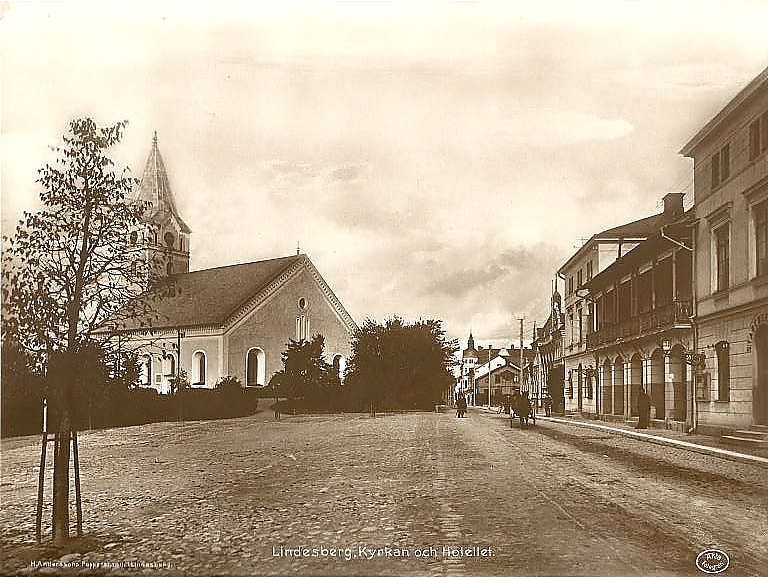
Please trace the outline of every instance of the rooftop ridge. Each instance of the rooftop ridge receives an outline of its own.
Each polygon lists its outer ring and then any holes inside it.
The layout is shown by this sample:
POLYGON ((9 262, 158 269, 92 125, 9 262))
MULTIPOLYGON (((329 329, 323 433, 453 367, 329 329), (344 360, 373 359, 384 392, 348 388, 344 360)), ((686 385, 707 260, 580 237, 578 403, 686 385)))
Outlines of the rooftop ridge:
POLYGON ((305 256, 303 252, 301 255, 289 255, 281 257, 270 258, 231 264, 212 267, 172 275, 174 277, 185 276, 212 271, 230 268, 241 267, 261 263, 274 262, 272 261, 296 259, 305 256))

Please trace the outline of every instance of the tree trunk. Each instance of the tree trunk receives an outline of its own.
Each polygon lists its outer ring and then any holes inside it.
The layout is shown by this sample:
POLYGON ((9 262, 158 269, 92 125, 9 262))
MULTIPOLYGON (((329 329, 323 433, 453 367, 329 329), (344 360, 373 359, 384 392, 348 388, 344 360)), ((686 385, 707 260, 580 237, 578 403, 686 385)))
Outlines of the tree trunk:
POLYGON ((53 523, 54 543, 59 546, 67 545, 69 538, 69 474, 71 431, 71 422, 68 414, 62 416, 57 434, 58 439, 57 450, 54 455, 53 517, 53 523))
POLYGON ((53 503, 53 527, 54 543, 58 546, 67 545, 69 538, 69 481, 70 447, 72 432, 72 424, 69 404, 74 365, 71 353, 61 353, 52 358, 49 367, 49 373, 54 375, 55 382, 53 383, 55 404, 55 429, 57 442, 54 454, 53 503))

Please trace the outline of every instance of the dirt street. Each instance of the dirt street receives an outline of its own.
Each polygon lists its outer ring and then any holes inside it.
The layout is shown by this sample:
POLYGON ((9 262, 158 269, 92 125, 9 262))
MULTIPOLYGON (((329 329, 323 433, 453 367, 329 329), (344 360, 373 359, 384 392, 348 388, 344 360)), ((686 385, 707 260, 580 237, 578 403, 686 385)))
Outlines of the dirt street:
MULTIPOLYGON (((502 417, 471 410, 466 420, 447 412, 382 415, 285 416, 276 422, 269 411, 245 419, 152 425, 80 433, 85 538, 67 552, 34 546, 34 518, 39 455, 38 437, 2 440, 1 570, 5 574, 211 575, 526 575, 642 576, 703 575, 694 564, 699 552, 712 548, 727 552, 732 563, 725 575, 760 575, 768 564, 767 469, 556 423, 541 423, 522 431, 502 417)), ((50 531, 50 502, 46 503, 45 528, 50 531)))

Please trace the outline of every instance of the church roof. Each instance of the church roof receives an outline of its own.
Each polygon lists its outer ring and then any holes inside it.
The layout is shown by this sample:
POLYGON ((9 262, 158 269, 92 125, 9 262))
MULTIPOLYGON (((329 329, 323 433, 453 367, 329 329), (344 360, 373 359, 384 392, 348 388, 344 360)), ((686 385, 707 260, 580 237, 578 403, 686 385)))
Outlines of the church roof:
POLYGON ((167 210, 171 213, 184 233, 190 233, 191 231, 181 218, 177 209, 174 196, 171 190, 165 165, 159 151, 157 141, 157 132, 153 137, 152 145, 139 186, 135 201, 149 203, 144 216, 149 220, 164 220, 168 217, 167 210))
POLYGON ((352 331, 356 325, 306 256, 304 254, 214 268, 169 276, 160 288, 138 298, 151 299, 152 317, 135 317, 119 328, 123 330, 177 328, 207 326, 221 326, 247 308, 254 300, 271 293, 280 284, 282 275, 288 275, 295 266, 306 265, 319 281, 324 291, 352 331))

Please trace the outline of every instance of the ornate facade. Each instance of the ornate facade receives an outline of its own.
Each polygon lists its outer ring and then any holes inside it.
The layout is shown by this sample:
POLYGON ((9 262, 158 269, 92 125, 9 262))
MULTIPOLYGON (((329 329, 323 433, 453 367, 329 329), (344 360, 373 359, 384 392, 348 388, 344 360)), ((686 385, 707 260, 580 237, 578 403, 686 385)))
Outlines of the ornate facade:
POLYGON ((698 378, 697 395, 697 425, 700 430, 715 433, 735 428, 768 425, 768 69, 765 69, 704 126, 682 149, 681 154, 693 159, 696 221, 694 228, 695 254, 694 266, 695 316, 697 335, 697 349, 704 357, 698 378))

